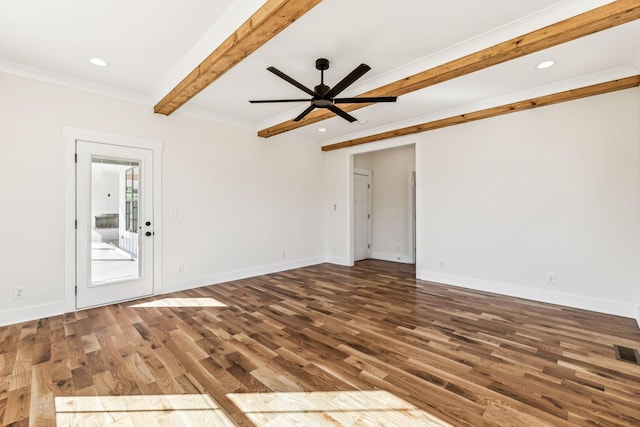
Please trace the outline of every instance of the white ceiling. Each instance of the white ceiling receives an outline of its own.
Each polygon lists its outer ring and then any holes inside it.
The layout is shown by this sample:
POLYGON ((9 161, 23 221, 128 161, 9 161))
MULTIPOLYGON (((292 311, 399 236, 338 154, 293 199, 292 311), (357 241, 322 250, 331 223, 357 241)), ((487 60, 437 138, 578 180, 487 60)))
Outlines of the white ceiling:
MULTIPOLYGON (((304 93, 265 70, 271 65, 311 88, 319 83, 320 73, 315 68, 315 58, 328 57, 332 66, 325 73, 325 83, 332 86, 362 62, 373 68, 340 96, 352 96, 611 2, 604 0, 483 0, 441 1, 407 0, 385 1, 359 0, 325 0, 178 110, 258 130, 296 117, 308 104, 248 104, 249 99, 290 98, 308 97, 304 93)), ((0 0, 0 71, 140 102, 153 106, 262 4, 264 0, 90 0, 0 0), (109 61, 110 67, 97 68, 87 60, 97 56, 109 61)), ((334 118, 291 131, 295 135, 325 144, 524 99, 640 73, 640 24, 639 20, 400 97, 395 104, 379 104, 350 113, 366 124, 334 118), (549 58, 557 64, 548 70, 537 70, 534 65, 549 58), (328 131, 318 132, 320 126, 328 131)))

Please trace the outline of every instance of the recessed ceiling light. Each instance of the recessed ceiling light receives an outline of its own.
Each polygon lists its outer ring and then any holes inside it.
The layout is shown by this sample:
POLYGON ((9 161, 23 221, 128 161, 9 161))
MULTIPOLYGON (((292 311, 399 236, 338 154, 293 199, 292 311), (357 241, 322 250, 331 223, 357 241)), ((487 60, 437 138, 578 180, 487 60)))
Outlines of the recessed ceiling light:
POLYGON ((366 120, 360 120, 358 123, 362 125, 368 124, 368 121, 366 120))
POLYGON ((90 62, 95 65, 101 67, 106 67, 110 64, 108 62, 103 59, 96 57, 90 59, 90 62))
POLYGON ((545 69, 550 67, 554 65, 554 61, 549 60, 540 63, 535 67, 538 69, 545 69))
POLYGON ((322 127, 317 130, 320 132, 326 132, 327 130, 326 128, 322 127))

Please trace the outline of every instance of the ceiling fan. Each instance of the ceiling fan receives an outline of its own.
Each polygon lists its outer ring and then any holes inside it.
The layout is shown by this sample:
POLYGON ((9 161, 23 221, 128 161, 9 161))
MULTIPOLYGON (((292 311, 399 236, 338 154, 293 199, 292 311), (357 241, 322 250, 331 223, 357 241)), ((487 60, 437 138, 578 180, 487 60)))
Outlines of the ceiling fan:
POLYGON ((287 99, 265 100, 249 100, 250 103, 304 102, 310 101, 311 105, 295 118, 292 120, 298 122, 316 108, 325 108, 348 121, 353 123, 357 119, 335 105, 338 104, 369 103, 384 102, 396 102, 397 96, 371 97, 337 98, 335 97, 372 68, 367 65, 362 63, 332 88, 324 84, 324 71, 329 68, 329 60, 324 58, 320 58, 315 61, 316 69, 321 70, 321 83, 312 90, 272 66, 268 67, 267 70, 300 89, 311 96, 311 99, 287 99))

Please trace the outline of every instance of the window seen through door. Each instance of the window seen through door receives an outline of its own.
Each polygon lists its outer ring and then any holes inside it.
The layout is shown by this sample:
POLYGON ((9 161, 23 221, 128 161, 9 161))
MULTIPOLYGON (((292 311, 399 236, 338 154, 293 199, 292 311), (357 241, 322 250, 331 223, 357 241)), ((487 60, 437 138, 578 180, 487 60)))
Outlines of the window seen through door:
POLYGON ((139 196, 138 192, 139 186, 139 168, 137 166, 126 169, 125 176, 125 222, 127 231, 133 233, 137 233, 138 227, 138 208, 139 196))

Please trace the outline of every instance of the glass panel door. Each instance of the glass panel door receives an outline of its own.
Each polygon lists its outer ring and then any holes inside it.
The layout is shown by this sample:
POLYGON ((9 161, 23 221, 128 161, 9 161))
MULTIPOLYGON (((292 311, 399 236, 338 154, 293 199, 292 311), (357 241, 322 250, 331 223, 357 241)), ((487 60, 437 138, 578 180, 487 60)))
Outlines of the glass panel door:
POLYGON ((97 284, 120 280, 128 280, 140 277, 140 272, 138 254, 138 243, 139 235, 138 231, 139 169, 139 161, 132 159, 110 158, 93 155, 91 162, 91 179, 92 183, 91 206, 91 214, 94 220, 91 236, 91 284, 97 284), (124 219, 120 218, 124 211, 124 219))
POLYGON ((153 294, 153 154, 151 150, 81 141, 77 141, 77 190, 76 197, 77 235, 77 289, 76 308, 85 308, 153 294))

